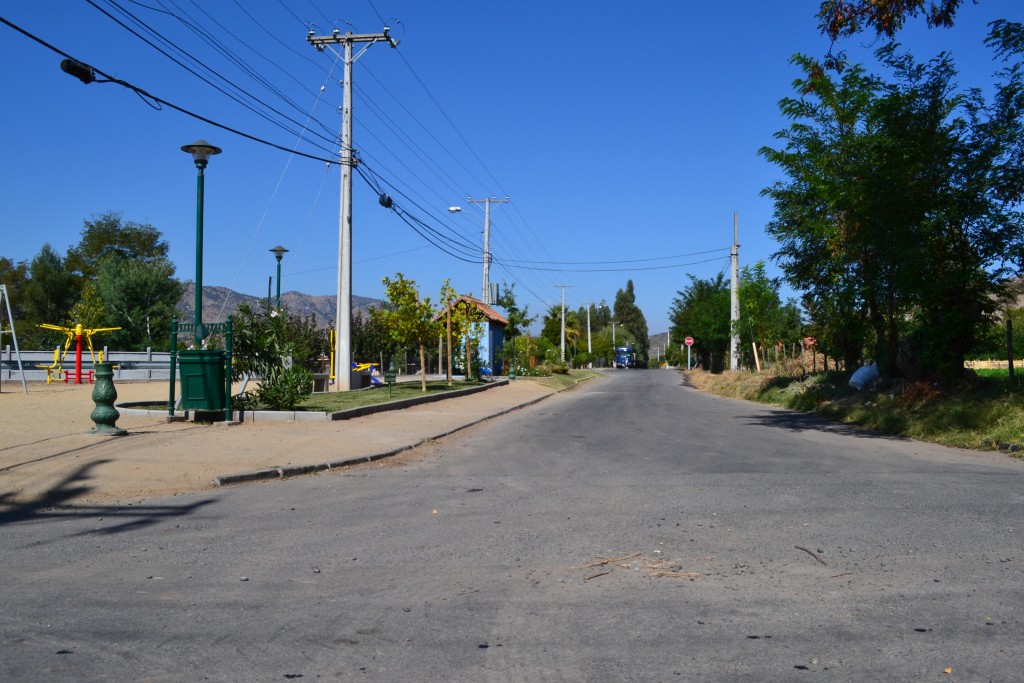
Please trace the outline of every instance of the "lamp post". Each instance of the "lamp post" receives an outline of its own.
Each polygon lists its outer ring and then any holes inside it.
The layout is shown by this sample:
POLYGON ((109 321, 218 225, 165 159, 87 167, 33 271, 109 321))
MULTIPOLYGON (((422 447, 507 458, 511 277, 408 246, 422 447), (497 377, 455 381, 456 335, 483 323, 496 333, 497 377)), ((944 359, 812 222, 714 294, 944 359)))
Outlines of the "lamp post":
POLYGON ((204 194, 204 171, 211 156, 221 153, 221 149, 210 144, 204 140, 199 140, 189 145, 182 146, 181 150, 192 155, 197 171, 196 253, 195 296, 195 312, 194 316, 195 330, 195 347, 199 348, 205 335, 202 326, 202 287, 204 194))
POLYGON ((288 252, 289 250, 279 245, 269 250, 269 251, 275 254, 277 265, 277 278, 276 301, 276 307, 281 308, 281 263, 283 254, 288 252))

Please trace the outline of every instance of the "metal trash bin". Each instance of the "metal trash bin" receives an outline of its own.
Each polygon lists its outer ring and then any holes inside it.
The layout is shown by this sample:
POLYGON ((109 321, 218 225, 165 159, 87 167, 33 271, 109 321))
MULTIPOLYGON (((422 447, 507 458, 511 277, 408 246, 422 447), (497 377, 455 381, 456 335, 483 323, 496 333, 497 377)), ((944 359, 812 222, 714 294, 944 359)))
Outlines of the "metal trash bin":
POLYGON ((225 410, 225 370, 226 356, 224 350, 193 349, 180 351, 178 355, 179 373, 181 385, 181 408, 186 409, 221 411, 225 410))

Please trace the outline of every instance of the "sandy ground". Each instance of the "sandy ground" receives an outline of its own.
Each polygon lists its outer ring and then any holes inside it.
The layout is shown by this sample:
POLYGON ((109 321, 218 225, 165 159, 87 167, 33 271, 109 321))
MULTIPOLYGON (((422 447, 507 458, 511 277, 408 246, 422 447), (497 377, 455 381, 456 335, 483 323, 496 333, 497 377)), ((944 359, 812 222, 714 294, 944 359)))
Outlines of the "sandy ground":
MULTIPOLYGON (((553 391, 532 381, 521 380, 474 395, 338 422, 249 422, 237 425, 167 422, 165 415, 121 416, 116 426, 129 431, 125 436, 93 435, 91 385, 29 383, 27 396, 19 382, 4 382, 0 396, 0 514, 71 504, 126 504, 149 498, 193 492, 216 487, 214 477, 278 467, 312 465, 378 453, 418 443, 548 395, 553 391)), ((117 384, 117 403, 168 399, 167 381, 117 384)))

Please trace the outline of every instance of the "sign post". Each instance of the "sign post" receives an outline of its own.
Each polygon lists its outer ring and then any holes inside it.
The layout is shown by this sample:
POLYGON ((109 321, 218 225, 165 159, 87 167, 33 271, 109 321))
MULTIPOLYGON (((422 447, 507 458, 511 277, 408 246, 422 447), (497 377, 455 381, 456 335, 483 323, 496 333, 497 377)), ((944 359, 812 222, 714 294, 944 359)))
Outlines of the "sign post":
POLYGON ((691 348, 694 342, 694 338, 690 336, 687 336, 684 341, 686 345, 687 349, 687 370, 691 369, 691 348))

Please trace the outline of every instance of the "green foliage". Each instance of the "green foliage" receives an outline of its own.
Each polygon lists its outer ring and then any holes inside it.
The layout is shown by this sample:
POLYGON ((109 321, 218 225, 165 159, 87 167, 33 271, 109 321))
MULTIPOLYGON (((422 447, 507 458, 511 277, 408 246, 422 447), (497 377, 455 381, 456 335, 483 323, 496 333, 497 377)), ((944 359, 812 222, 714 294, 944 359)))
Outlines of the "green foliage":
POLYGON ((426 392, 426 369, 425 346, 427 342, 436 340, 441 330, 441 325, 433 320, 435 312, 428 297, 420 300, 415 281, 406 279, 401 272, 393 280, 385 276, 382 280, 386 290, 387 308, 373 309, 371 316, 391 340, 400 346, 415 345, 419 350, 421 370, 421 390, 426 392))
POLYGON ((673 300, 669 315, 673 339, 683 340, 688 336, 694 337, 694 344, 691 349, 692 361, 695 365, 699 359, 704 368, 717 372, 722 370, 729 352, 730 336, 730 311, 731 301, 730 284, 726 282, 724 274, 720 272, 714 279, 703 280, 689 274, 690 284, 684 290, 677 292, 679 296, 673 300))
POLYGON ((929 27, 947 27, 952 26, 955 15, 963 0, 822 0, 817 15, 820 31, 834 41, 841 37, 854 35, 866 30, 873 31, 879 36, 893 37, 909 18, 916 18, 919 14, 923 14, 929 27))
POLYGON ((502 283, 496 305, 504 309, 508 324, 504 330, 504 340, 507 342, 513 338, 522 335, 529 326, 536 320, 537 316, 529 316, 528 306, 519 308, 515 295, 514 284, 510 285, 502 283))
POLYGON ((244 375, 255 375, 261 379, 259 387, 245 398, 252 403, 278 410, 290 410, 312 392, 312 373, 320 357, 326 353, 328 346, 326 330, 317 329, 315 317, 286 313, 283 309, 255 310, 248 304, 241 304, 233 320, 233 379, 238 379, 244 375))
POLYGON ((155 227, 130 221, 124 222, 121 214, 112 210, 84 221, 79 243, 68 250, 66 266, 70 272, 83 279, 92 279, 100 271, 102 262, 112 258, 116 261, 131 260, 149 262, 167 261, 169 246, 155 227))
POLYGON ((639 363, 646 364, 649 351, 647 347, 649 334, 645 316, 635 303, 636 297, 632 280, 628 280, 625 288, 617 291, 614 302, 614 319, 634 342, 634 348, 639 363))
POLYGON ((49 244, 44 244, 40 251, 33 259, 29 267, 29 279, 22 288, 23 306, 25 318, 22 324, 25 333, 20 343, 31 348, 32 343, 49 349, 64 343, 66 337, 60 332, 37 329, 37 325, 44 323, 61 326, 71 326, 70 313, 78 294, 78 286, 74 279, 67 271, 63 260, 52 248, 49 244))
POLYGON ((790 284, 807 292, 805 306, 820 343, 851 366, 867 351, 886 375, 949 377, 962 373, 964 357, 990 324, 1002 276, 1024 260, 1024 216, 1019 209, 1024 166, 1018 143, 1024 133, 1024 74, 1019 69, 1023 43, 1020 24, 997 24, 989 41, 1015 64, 1001 73, 993 104, 985 103, 980 90, 956 91, 956 71, 948 54, 921 65, 887 45, 876 55, 893 76, 889 82, 854 65, 835 78, 806 56, 793 58, 806 75, 795 83, 797 97, 784 99, 779 107, 794 123, 776 135, 784 147, 761 149, 761 155, 781 168, 788 177, 763 191, 774 201, 775 215, 767 230, 781 245, 776 255, 790 284))
MULTIPOLYGON (((140 260, 110 256, 102 259, 95 281, 95 294, 104 305, 103 326, 120 326, 121 330, 110 333, 108 344, 130 350, 138 350, 167 344, 176 307, 184 287, 174 277, 175 267, 166 259, 140 260)), ((95 306, 96 300, 79 302, 84 306, 95 306)))

